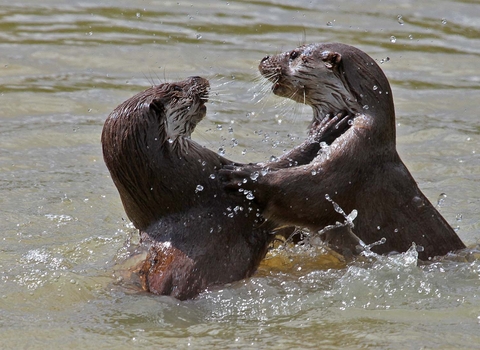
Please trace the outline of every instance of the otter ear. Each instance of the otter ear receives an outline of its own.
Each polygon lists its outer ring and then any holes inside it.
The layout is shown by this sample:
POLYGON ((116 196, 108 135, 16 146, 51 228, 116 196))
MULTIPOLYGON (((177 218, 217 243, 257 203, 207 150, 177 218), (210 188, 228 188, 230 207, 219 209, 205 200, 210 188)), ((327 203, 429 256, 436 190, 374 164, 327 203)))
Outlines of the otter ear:
POLYGON ((332 69, 337 66, 340 62, 342 57, 340 53, 336 52, 328 51, 323 51, 321 54, 322 61, 323 61, 325 65, 328 69, 332 69))

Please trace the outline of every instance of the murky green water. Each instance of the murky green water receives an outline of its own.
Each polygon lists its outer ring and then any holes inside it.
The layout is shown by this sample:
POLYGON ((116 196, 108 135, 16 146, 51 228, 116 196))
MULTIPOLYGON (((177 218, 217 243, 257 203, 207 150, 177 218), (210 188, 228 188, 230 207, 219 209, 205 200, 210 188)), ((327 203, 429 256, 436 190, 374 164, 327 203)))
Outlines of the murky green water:
POLYGON ((119 349, 139 346, 145 348, 358 348, 399 349, 432 348, 478 348, 480 343, 480 261, 446 261, 418 268, 413 255, 380 258, 374 263, 355 263, 343 269, 326 270, 324 265, 314 263, 322 253, 315 251, 293 251, 282 254, 295 260, 283 268, 262 268, 257 277, 202 294, 197 300, 184 302, 137 292, 122 271, 131 241, 137 235, 127 222, 117 193, 101 158, 100 134, 104 119, 115 106, 152 83, 200 75, 210 79, 217 94, 209 104, 208 118, 201 123, 192 137, 213 150, 224 149, 228 157, 240 161, 264 160, 295 145, 304 137, 310 114, 309 109, 268 96, 260 101, 256 67, 262 56, 295 47, 302 42, 338 41, 358 46, 379 61, 390 59, 381 65, 391 82, 396 102, 399 152, 424 191, 435 204, 440 198, 440 211, 469 246, 480 239, 480 134, 478 104, 480 88, 480 4, 476 1, 286 1, 70 1, 0 1, 0 348, 71 348, 119 349))

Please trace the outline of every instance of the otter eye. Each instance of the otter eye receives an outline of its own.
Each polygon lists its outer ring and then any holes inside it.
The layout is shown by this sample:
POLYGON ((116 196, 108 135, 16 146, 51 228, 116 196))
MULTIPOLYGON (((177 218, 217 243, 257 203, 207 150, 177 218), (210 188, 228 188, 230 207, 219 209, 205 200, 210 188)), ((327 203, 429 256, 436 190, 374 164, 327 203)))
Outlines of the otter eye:
POLYGON ((293 60, 294 60, 299 56, 299 52, 297 51, 292 51, 290 54, 290 59, 293 60))
POLYGON ((183 91, 183 90, 180 86, 176 85, 174 85, 173 88, 174 91, 179 91, 177 92, 183 91))

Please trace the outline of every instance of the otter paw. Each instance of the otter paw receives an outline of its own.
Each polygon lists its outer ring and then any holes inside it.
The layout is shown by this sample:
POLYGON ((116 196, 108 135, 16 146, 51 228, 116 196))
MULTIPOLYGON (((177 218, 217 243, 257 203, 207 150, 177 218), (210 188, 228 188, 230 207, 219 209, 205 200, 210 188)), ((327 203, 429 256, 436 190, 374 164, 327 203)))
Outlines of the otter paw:
POLYGON ((262 173, 262 168, 253 164, 240 167, 232 165, 226 165, 221 169, 219 171, 219 175, 220 179, 223 183, 225 189, 242 193, 246 190, 253 190, 258 179, 262 173))
POLYGON ((340 136, 349 129, 352 123, 351 122, 354 116, 343 113, 337 113, 331 118, 325 118, 319 122, 315 122, 312 126, 310 131, 310 135, 318 142, 324 142, 328 144, 332 143, 340 136))

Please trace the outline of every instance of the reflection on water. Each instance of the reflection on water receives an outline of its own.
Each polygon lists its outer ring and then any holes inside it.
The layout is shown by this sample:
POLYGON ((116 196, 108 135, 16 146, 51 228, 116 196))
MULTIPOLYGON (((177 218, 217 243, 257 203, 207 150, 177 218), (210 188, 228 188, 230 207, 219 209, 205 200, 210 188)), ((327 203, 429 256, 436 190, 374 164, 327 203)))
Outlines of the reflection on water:
POLYGON ((415 251, 388 257, 368 257, 348 264, 320 247, 284 247, 273 250, 253 278, 207 291, 194 301, 181 302, 140 292, 131 271, 139 239, 124 214, 121 203, 102 160, 99 138, 104 119, 116 105, 153 83, 199 75, 210 79, 214 90, 206 119, 200 123, 192 138, 214 150, 222 150, 228 158, 244 162, 263 161, 301 142, 312 113, 308 108, 267 96, 258 82, 256 66, 263 56, 296 47, 301 42, 338 41, 358 46, 380 62, 392 84, 397 110, 397 135, 400 154, 432 203, 442 198, 438 208, 466 243, 473 246, 479 239, 480 178, 478 109, 480 37, 479 5, 475 1, 445 0, 421 3, 410 1, 315 2, 311 1, 172 1, 162 2, 130 0, 79 3, 50 0, 41 1, 2 2, 0 9, 0 99, 2 106, 0 129, 0 240, 0 331, 3 348, 129 348, 133 346, 175 348, 229 348, 360 348, 473 348, 479 344, 478 325, 480 314, 480 268, 477 248, 417 267, 415 251))

